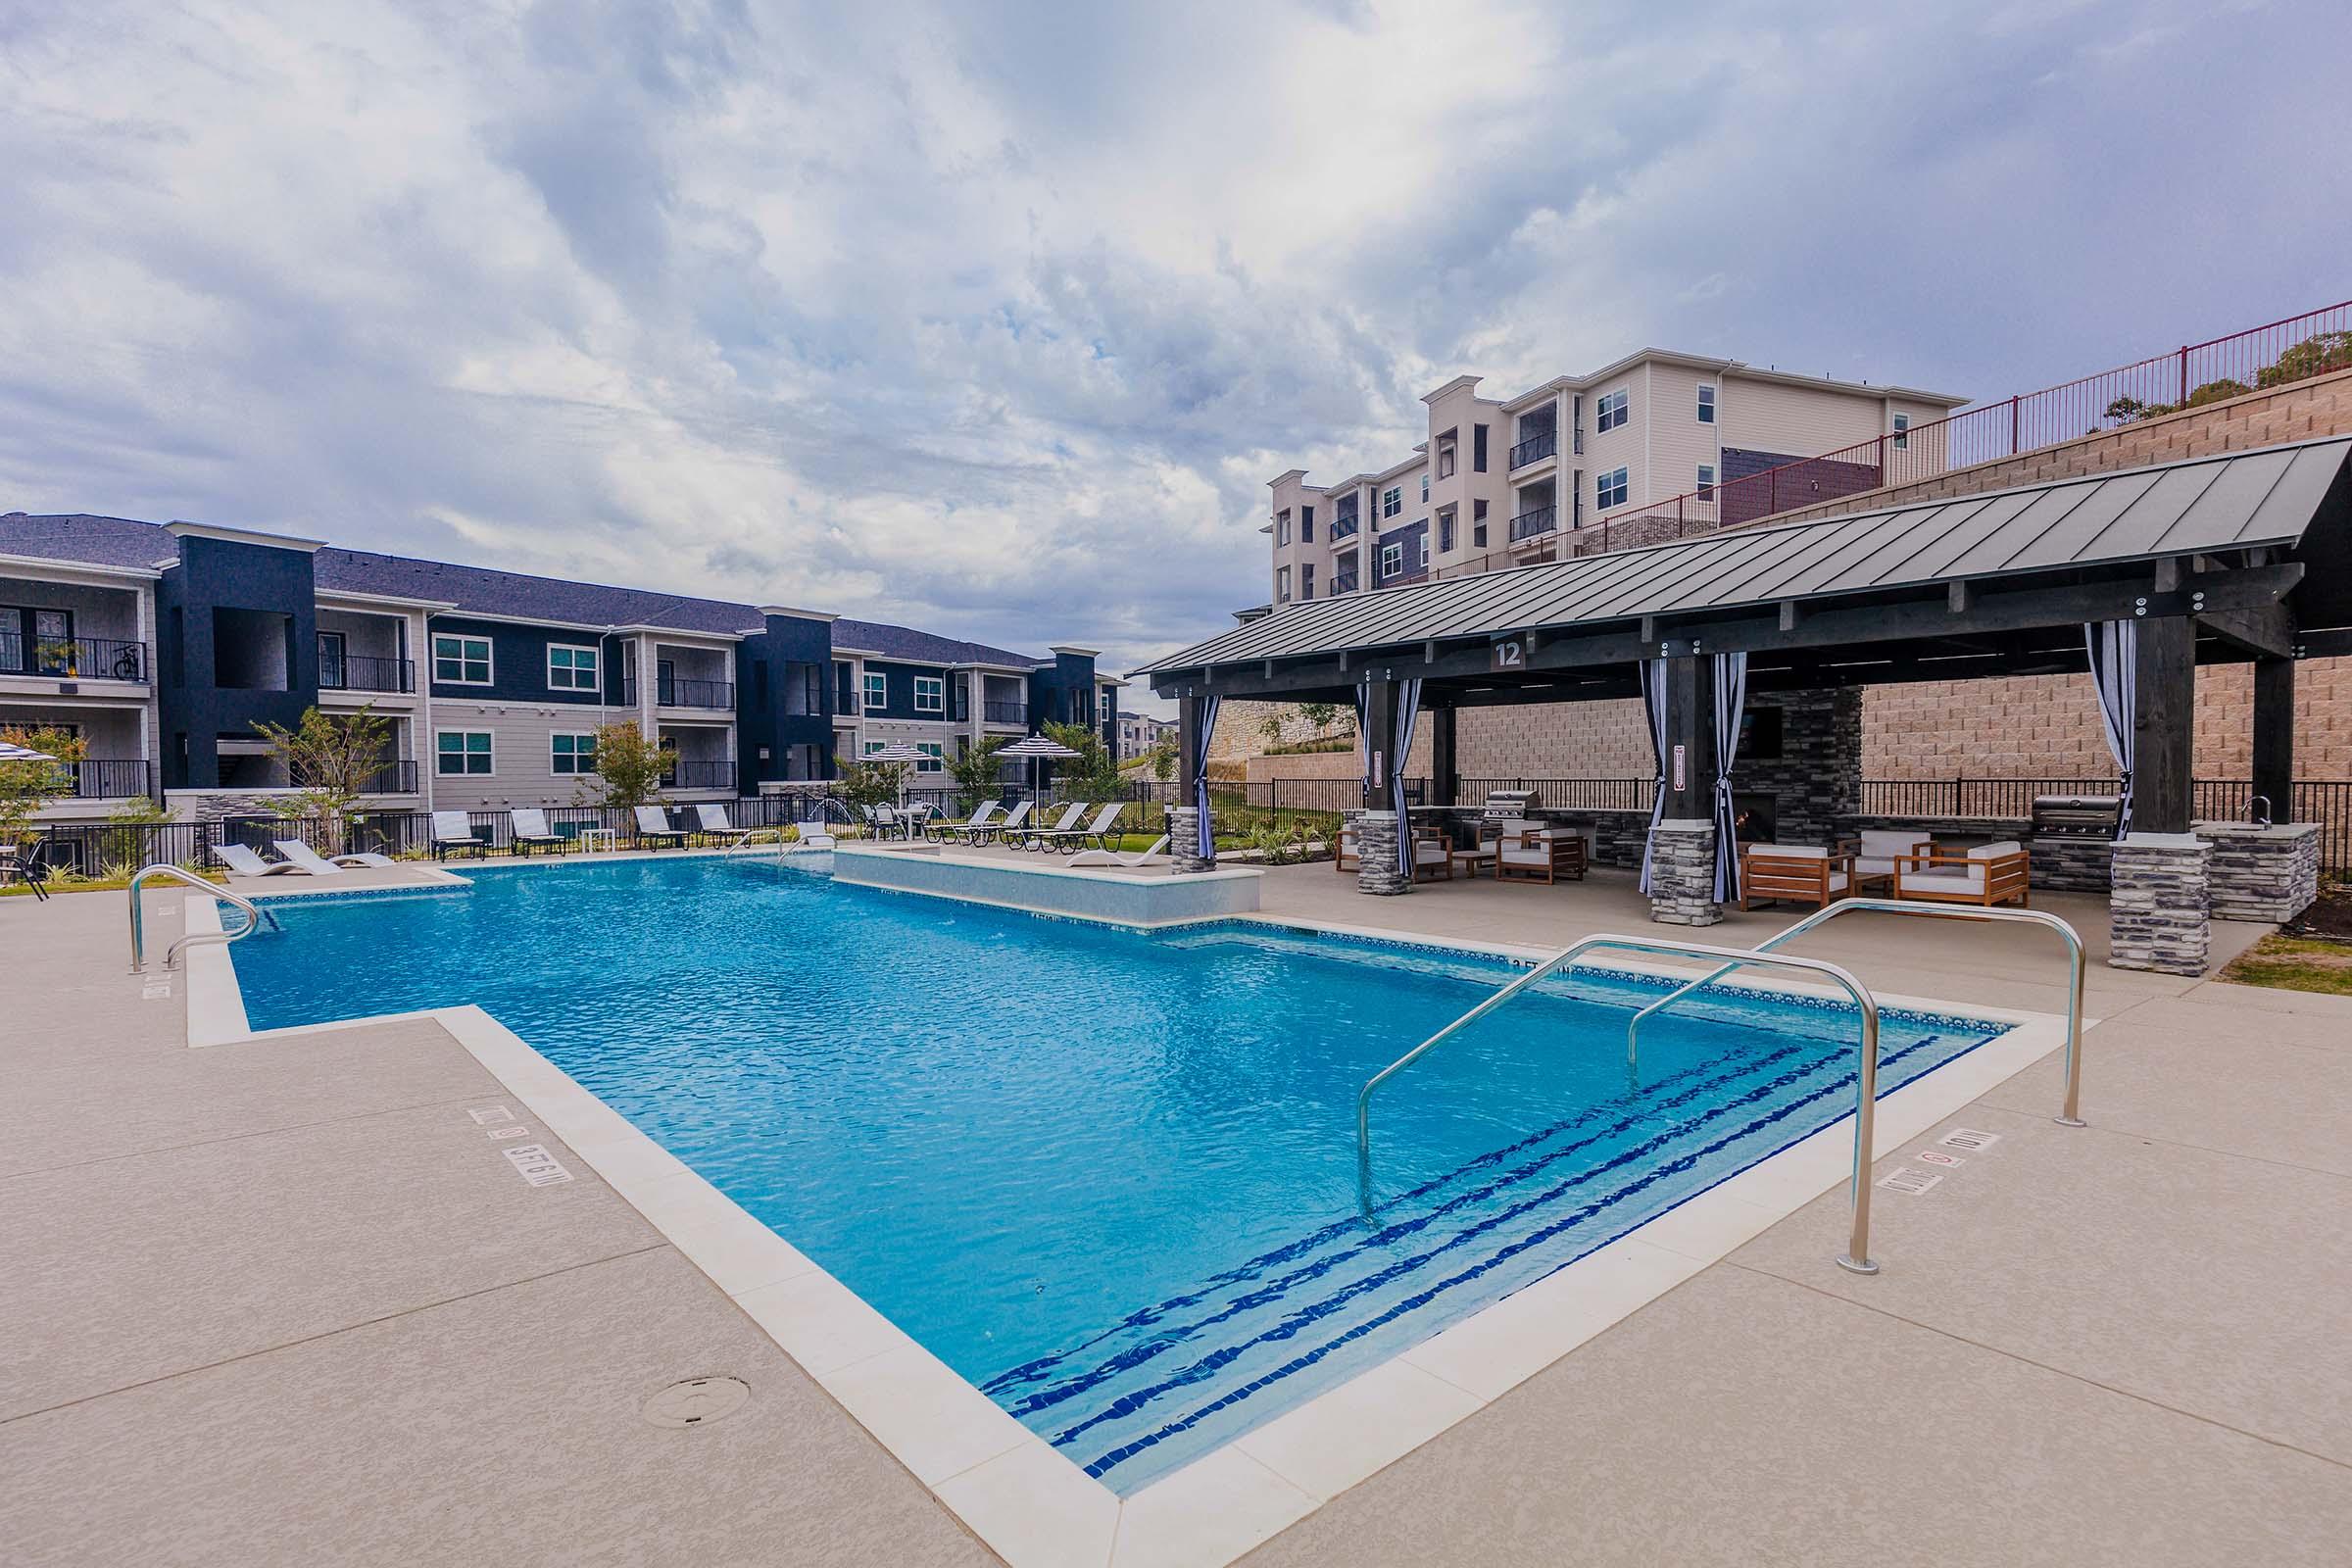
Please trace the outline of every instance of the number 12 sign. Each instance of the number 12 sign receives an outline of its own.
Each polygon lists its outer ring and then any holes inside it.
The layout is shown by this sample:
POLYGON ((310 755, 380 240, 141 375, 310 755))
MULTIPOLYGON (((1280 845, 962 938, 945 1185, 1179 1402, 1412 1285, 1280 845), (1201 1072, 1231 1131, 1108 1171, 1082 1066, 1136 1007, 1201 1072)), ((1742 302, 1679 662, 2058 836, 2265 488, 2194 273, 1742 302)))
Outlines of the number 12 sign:
POLYGON ((1494 641, 1491 646, 1490 671, 1513 671, 1523 669, 1526 664, 1526 646, 1524 638, 1508 638, 1494 641))

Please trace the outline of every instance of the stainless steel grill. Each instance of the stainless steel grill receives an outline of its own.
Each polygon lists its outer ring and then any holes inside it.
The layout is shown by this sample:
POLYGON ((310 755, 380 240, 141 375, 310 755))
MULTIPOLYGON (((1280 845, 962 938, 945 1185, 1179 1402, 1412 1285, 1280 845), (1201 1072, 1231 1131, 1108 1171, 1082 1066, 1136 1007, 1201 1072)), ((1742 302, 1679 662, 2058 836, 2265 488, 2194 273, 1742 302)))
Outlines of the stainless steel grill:
POLYGON ((2119 796, 2043 795, 2034 798, 2032 808, 2032 832, 2034 837, 2088 838, 2113 839, 2120 819, 2121 801, 2119 796))
POLYGON ((1482 808, 1482 817, 1493 822, 1522 819, 1531 811, 1541 808, 1542 803, 1540 792, 1529 790, 1494 790, 1488 794, 1482 808))

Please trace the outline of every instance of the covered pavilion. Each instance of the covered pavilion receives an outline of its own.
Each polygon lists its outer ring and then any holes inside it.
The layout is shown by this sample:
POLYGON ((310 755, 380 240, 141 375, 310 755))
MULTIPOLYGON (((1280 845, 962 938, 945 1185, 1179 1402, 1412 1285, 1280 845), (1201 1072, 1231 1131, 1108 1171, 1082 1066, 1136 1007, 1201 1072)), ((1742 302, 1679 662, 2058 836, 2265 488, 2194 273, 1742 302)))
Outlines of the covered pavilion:
MULTIPOLYGON (((2125 817, 2110 858, 2112 963, 2186 973, 2202 972, 2215 898, 2292 914, 2316 893, 2318 830, 2286 822, 2292 795, 2294 664, 2300 658, 2352 654, 2352 437, 2334 437, 1776 526, 1760 526, 1530 567, 1291 605, 1137 671, 1180 707, 1180 787, 1170 822, 1181 870, 1214 864, 1204 765, 1217 705, 1225 698, 1355 704, 1362 737, 1361 892, 1388 897, 1412 890, 1412 833, 1402 830, 1402 763, 1424 710, 1431 727, 1433 799, 1451 804, 1458 788, 1453 720, 1461 708, 1643 697, 1658 759, 1658 791, 1642 853, 1653 919, 1708 925, 1738 886, 1731 819, 1742 712, 1760 703, 1908 681, 2092 671, 2125 792, 2125 817), (2192 719, 2198 666, 2228 661, 2253 663, 2253 794, 2270 803, 2268 830, 2192 822, 2192 719)), ((1859 791, 1858 749, 1805 756, 1823 799, 1848 801, 1859 791)))

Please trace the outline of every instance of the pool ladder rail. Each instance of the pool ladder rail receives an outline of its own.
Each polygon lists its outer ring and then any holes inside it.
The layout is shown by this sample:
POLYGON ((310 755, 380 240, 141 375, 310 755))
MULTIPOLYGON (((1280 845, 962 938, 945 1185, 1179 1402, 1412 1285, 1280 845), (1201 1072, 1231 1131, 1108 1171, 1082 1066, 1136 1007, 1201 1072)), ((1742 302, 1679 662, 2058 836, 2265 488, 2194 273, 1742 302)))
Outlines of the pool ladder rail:
POLYGON ((1835 1261, 1847 1271, 1868 1275, 1880 1271, 1869 1252, 1870 1201, 1879 1057, 1879 1009, 1875 997, 1850 971, 1833 962, 1772 952, 1838 913, 1860 909, 1946 918, 2002 919, 2049 926, 2065 937, 2071 959, 2066 1096, 2058 1123, 2079 1128, 2082 1008, 2085 962, 2080 937, 2067 922, 2040 911, 1932 907, 1886 900, 1857 899, 1835 904, 1749 950, 1662 938, 1600 934, 1585 938, 1523 974, 1366 1081, 1356 1100, 1359 1213, 1367 1225, 1374 1224, 1369 1118, 1371 1097, 1382 1085, 1459 1031, 1590 952, 1603 949, 1664 956, 1709 957, 1719 960, 1718 967, 1640 1010, 1628 1026, 1628 1065, 1637 1064, 1639 1024, 1648 1016, 1744 967, 1776 968, 1827 978, 1852 997, 1860 1016, 1854 1151, 1850 1187, 1849 1248, 1835 1261))
POLYGON ((146 882, 153 877, 168 877, 232 905, 247 913, 246 923, 234 931, 185 933, 167 949, 166 972, 174 968, 182 950, 197 944, 228 944, 242 939, 267 922, 273 930, 282 928, 274 915, 242 895, 165 861, 146 865, 132 876, 128 885, 129 927, 132 976, 145 972, 143 911, 140 895, 146 882))

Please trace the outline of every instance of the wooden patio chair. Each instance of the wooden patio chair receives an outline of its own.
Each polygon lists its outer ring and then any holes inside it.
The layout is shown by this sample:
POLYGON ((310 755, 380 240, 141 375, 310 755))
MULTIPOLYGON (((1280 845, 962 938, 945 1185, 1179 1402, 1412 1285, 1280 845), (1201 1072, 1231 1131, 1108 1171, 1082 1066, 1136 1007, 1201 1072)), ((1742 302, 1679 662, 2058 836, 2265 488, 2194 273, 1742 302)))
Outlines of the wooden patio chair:
POLYGON ((1742 850, 1740 908, 1744 911, 1761 903, 1808 904, 1820 908, 1850 894, 1854 878, 1852 857, 1820 847, 1760 843, 1747 845, 1742 850))
POLYGON ((1564 877, 1581 881, 1587 872, 1588 860, 1584 836, 1575 829, 1520 821, 1503 823, 1494 873, 1496 881, 1518 880, 1552 884, 1564 877))
POLYGON ((2030 853, 2018 841, 2000 841, 1965 851, 1935 852, 1901 858, 1895 875, 1896 897, 1900 900, 1988 906, 2014 902, 2021 907, 2030 906, 2030 853))

